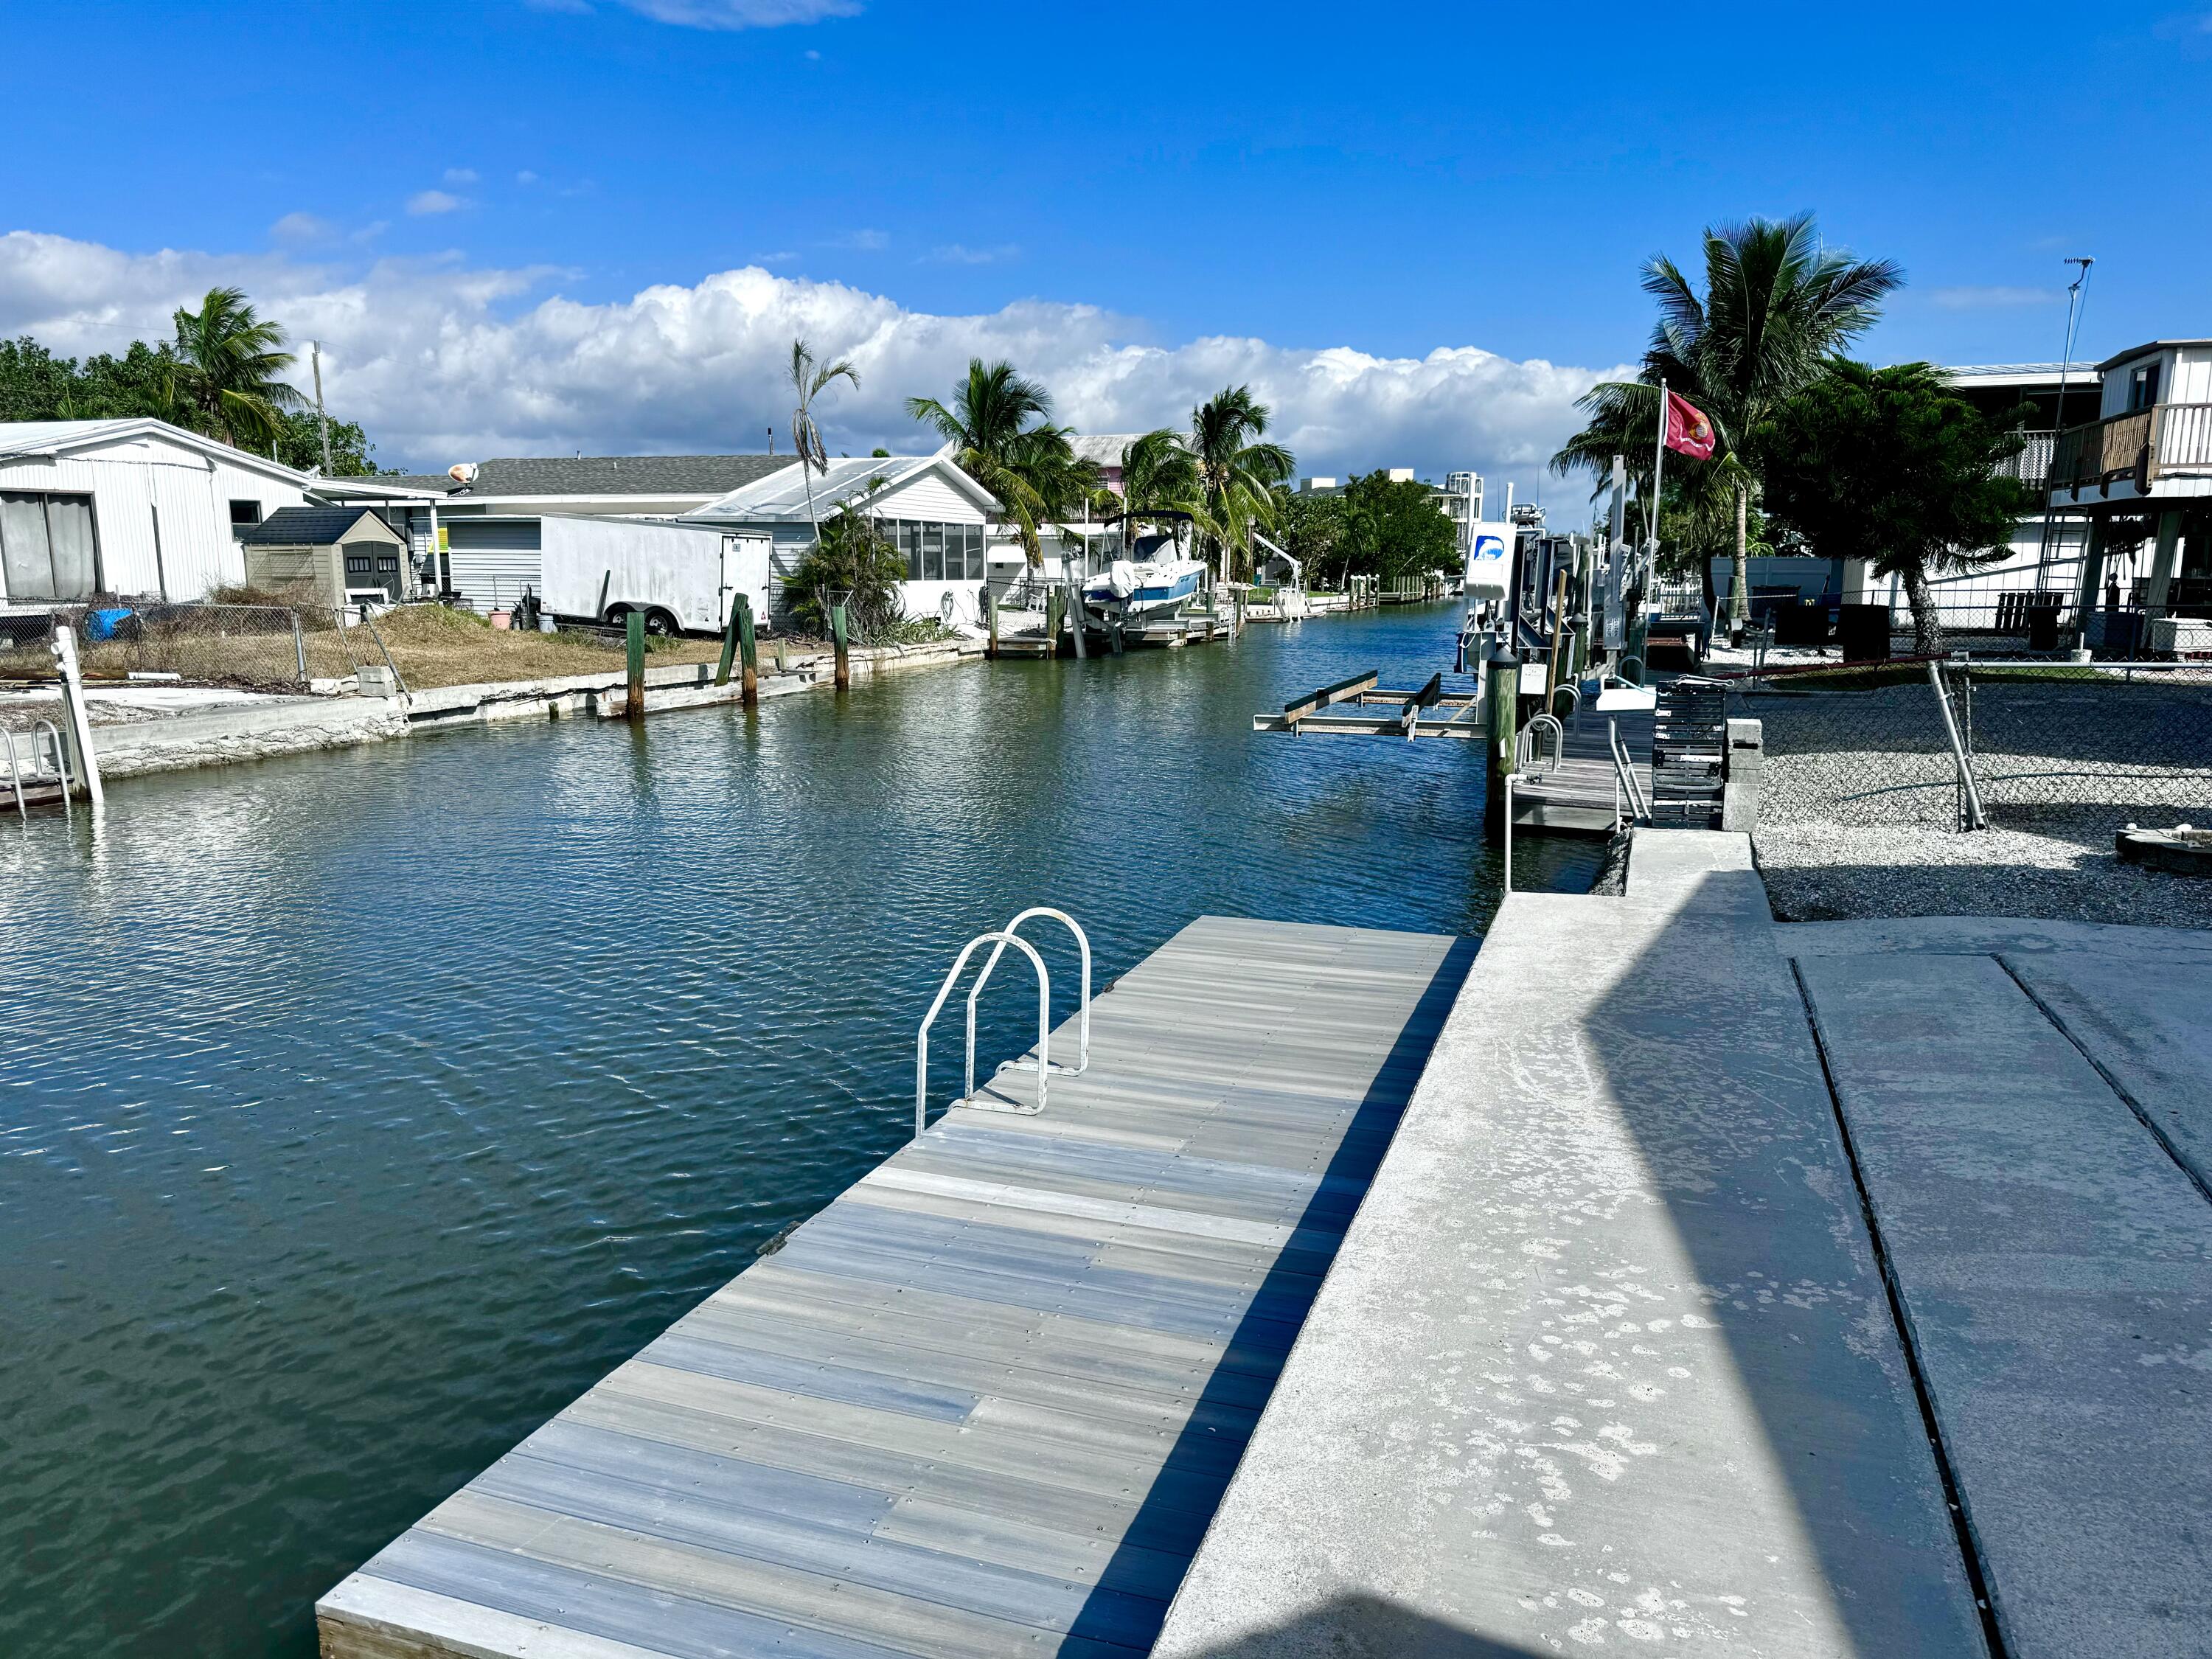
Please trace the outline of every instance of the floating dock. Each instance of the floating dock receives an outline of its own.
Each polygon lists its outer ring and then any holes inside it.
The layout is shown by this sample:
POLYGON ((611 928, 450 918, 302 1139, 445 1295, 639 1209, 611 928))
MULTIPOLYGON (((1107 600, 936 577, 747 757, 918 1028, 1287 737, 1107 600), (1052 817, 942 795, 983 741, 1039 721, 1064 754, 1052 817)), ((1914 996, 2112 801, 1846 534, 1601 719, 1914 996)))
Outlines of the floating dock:
MULTIPOLYGON (((527 1654, 537 1659, 632 1659, 775 1652, 817 1659, 1057 1654, 1103 1659, 1147 1651, 1395 1129, 1474 954, 1472 939, 1206 917, 1185 928, 1094 1002, 1088 1071, 1052 1079, 1046 1111, 1030 1117, 959 1105, 339 1585, 318 1607, 325 1659, 527 1654)), ((1002 1071, 971 1098, 1019 1105, 1036 1074, 1002 1071)))

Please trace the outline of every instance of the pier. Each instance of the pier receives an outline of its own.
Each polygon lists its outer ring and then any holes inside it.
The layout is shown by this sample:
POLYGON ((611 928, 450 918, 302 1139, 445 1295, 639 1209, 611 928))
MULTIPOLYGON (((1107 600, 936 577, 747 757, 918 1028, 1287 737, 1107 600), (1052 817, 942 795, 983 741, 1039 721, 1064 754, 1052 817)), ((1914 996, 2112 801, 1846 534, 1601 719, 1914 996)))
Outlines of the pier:
POLYGON ((1428 1057, 1474 954, 1474 942, 1431 935, 1203 917, 1095 1000, 1088 1069, 1052 1079, 1045 1113, 1014 1116, 1036 1073, 1004 1071, 470 1484, 328 1594, 317 1608, 326 1659, 501 1654, 601 1659, 769 1652, 854 1659, 878 1656, 1128 1655, 1149 1650, 1428 1057))

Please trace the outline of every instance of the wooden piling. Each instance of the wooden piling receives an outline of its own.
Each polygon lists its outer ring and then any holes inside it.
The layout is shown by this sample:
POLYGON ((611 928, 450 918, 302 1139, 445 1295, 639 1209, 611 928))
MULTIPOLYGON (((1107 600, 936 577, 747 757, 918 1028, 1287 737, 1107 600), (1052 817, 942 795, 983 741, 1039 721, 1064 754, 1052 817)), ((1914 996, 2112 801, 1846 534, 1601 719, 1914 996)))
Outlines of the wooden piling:
POLYGON ((842 601, 833 605, 831 616, 835 664, 833 681, 834 689, 840 691, 849 690, 850 678, 848 605, 842 601))
POLYGON ((1492 838, 1503 840, 1506 808, 1504 777, 1515 769, 1517 733, 1520 662, 1510 649, 1495 649, 1486 665, 1486 696, 1489 714, 1487 739, 1488 757, 1485 814, 1486 832, 1492 838))
POLYGON ((627 681, 625 701, 625 717, 633 720, 641 719, 645 713, 645 618, 642 611, 633 609, 626 614, 627 681))
POLYGON ((742 707, 749 708, 757 707, 758 699, 757 648, 754 621, 748 596, 740 592, 736 602, 736 629, 740 660, 742 707))
POLYGON ((1000 602, 996 596, 992 594, 987 582, 983 590, 982 601, 985 611, 988 634, 987 655, 988 659, 996 659, 1000 654, 1000 602))
POLYGON ((733 597, 723 634, 722 647, 714 684, 718 687, 726 686, 730 682, 736 648, 738 610, 745 602, 744 595, 738 593, 733 597))
POLYGON ((1054 587, 1048 590, 1045 621, 1045 635, 1049 654, 1058 655, 1063 614, 1064 599, 1060 588, 1054 587))

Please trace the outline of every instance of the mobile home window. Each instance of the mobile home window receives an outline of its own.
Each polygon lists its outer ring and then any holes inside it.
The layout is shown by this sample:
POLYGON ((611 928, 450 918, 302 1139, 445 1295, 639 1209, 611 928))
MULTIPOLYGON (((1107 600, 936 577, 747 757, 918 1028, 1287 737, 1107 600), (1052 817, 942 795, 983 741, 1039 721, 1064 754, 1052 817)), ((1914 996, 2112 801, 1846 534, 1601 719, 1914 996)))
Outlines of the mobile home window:
POLYGON ((228 501, 230 524, 235 528, 247 527, 261 523, 263 517, 261 503, 258 500, 233 499, 228 501))
POLYGON ((2133 370, 2130 385, 2129 411, 2133 412, 2154 406, 2160 398, 2160 365, 2155 362, 2133 370))
POLYGON ((99 557, 92 498, 88 495, 65 495, 44 492, 0 492, 0 568, 10 601, 73 601, 89 598, 100 590, 99 557))
POLYGON ((908 580, 957 580, 981 579, 984 573, 983 532, 981 526, 903 520, 896 520, 885 525, 885 532, 903 560, 908 580))

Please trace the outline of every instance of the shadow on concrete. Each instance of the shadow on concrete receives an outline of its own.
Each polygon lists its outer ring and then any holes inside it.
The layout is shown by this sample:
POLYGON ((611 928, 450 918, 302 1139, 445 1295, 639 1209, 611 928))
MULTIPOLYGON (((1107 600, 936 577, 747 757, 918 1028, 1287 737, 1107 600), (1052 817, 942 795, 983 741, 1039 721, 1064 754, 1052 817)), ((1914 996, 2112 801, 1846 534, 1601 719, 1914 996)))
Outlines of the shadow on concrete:
MULTIPOLYGON (((1284 1251, 1257 1287, 1229 1346, 1231 1351, 1266 1352, 1284 1358, 1356 1213, 1358 1200, 1328 1187, 1328 1178, 1356 1183, 1363 1199, 1480 949, 1480 939, 1455 939, 1399 1033, 1368 1092, 1354 1112, 1313 1196, 1295 1224, 1302 1232, 1328 1239, 1325 1250, 1284 1251), (1285 1305, 1295 1306, 1295 1322, 1285 1323, 1285 1305)), ((1176 1528, 1162 1510, 1189 1511, 1193 1490, 1211 1490, 1205 1507, 1210 1518, 1234 1473, 1235 1464, 1222 1467, 1219 1434, 1205 1407, 1229 1401, 1217 1370, 1116 1550, 1101 1576, 1097 1593, 1070 1626, 1069 1636, 1126 1640, 1127 1592, 1117 1594, 1110 1626, 1091 1617, 1099 1593, 1114 1590, 1129 1577, 1124 1552, 1157 1548, 1159 1536, 1176 1528)), ((1385 1651, 1503 1656, 1517 1651, 1486 1644, 1478 1648, 1376 1649, 1385 1651)))
POLYGON ((1368 1595, 1343 1595, 1296 1618, 1201 1650, 1206 1659, 1540 1659, 1540 1650, 1500 1642, 1445 1622, 1390 1599, 1368 1595))

